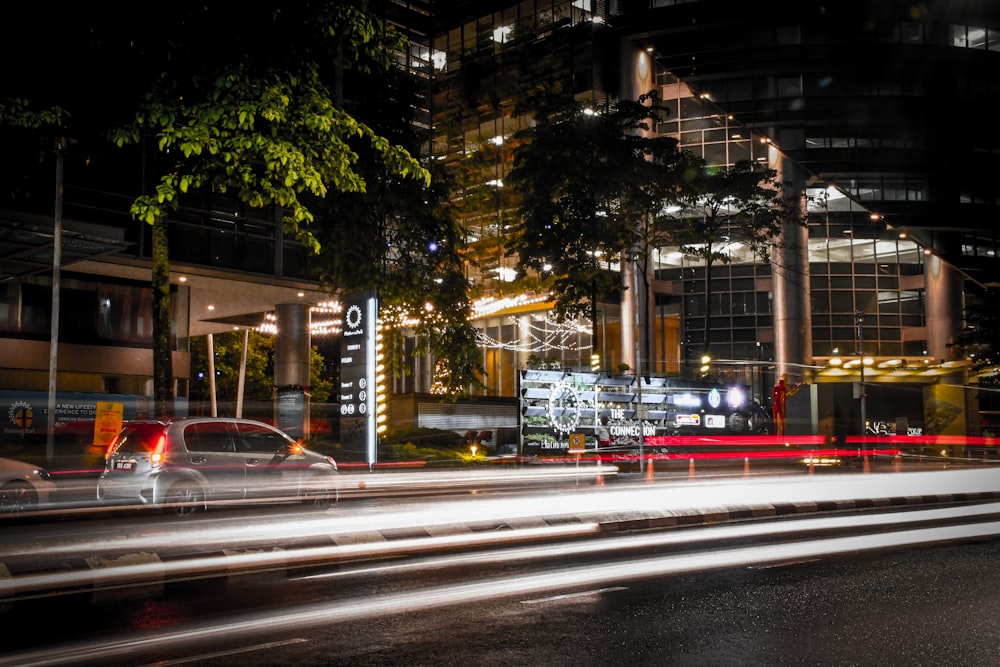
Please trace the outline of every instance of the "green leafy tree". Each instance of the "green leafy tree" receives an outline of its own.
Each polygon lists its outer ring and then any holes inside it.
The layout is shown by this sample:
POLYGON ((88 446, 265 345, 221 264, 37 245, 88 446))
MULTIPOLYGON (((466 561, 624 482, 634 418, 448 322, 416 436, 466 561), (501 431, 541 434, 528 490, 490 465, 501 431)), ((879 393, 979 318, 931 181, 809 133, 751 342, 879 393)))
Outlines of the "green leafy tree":
POLYGON ((569 99, 540 96, 527 103, 536 124, 518 136, 525 142, 515 151, 514 167, 507 180, 519 192, 519 219, 511 246, 522 270, 550 275, 556 299, 555 309, 558 318, 584 317, 590 322, 596 346, 599 299, 620 291, 622 278, 612 267, 634 250, 642 224, 650 217, 663 193, 676 190, 678 156, 675 139, 645 135, 651 117, 661 114, 657 108, 642 102, 623 102, 599 113, 584 104, 569 99))
MULTIPOLYGON (((462 258, 464 240, 449 195, 451 188, 443 169, 432 162, 427 166, 432 178, 427 182, 405 177, 387 166, 370 144, 356 140, 351 143, 358 156, 355 168, 366 184, 365 192, 344 193, 321 203, 324 218, 350 224, 329 224, 316 231, 324 247, 338 248, 342 252, 317 255, 314 263, 323 283, 348 291, 375 289, 378 294, 382 321, 390 325, 383 329, 386 356, 392 373, 407 373, 405 337, 411 336, 415 342, 413 354, 429 353, 438 360, 446 360, 449 371, 443 379, 446 395, 453 398, 467 393, 480 382, 481 360, 470 319, 470 308, 462 258)), ((347 103, 350 113, 396 144, 416 153, 427 138, 416 131, 413 115, 414 80, 397 70, 387 71, 383 88, 361 87, 349 73, 344 84, 356 92, 347 103)))
POLYGON ((158 413, 172 413, 172 386, 170 348, 168 220, 187 194, 198 190, 229 195, 254 208, 275 207, 282 211, 285 231, 317 253, 321 246, 308 226, 315 220, 313 203, 339 192, 366 192, 366 180, 354 169, 359 157, 352 142, 363 142, 393 176, 428 181, 429 174, 410 154, 339 108, 340 84, 347 63, 365 61, 364 69, 386 64, 386 49, 398 44, 398 38, 367 12, 367 2, 351 3, 328 2, 306 3, 310 11, 281 9, 268 3, 255 3, 239 12, 253 38, 236 44, 245 47, 205 52, 196 44, 184 42, 178 66, 164 71, 156 87, 147 95, 133 123, 115 130, 113 140, 120 146, 149 140, 158 152, 159 181, 153 190, 136 198, 131 207, 132 216, 152 226, 152 258, 154 389, 158 413), (259 32, 267 24, 266 35, 259 32))
MULTIPOLYGON (((275 338, 249 330, 247 337, 247 350, 244 383, 244 394, 246 402, 263 401, 271 403, 274 387, 275 338)), ((216 399, 221 403, 234 402, 237 397, 244 336, 242 331, 218 333, 213 336, 216 399)), ((207 337, 198 337, 192 345, 192 372, 195 378, 190 393, 191 401, 206 402, 210 400, 210 393, 207 337)), ((309 386, 311 399, 315 404, 329 401, 334 383, 324 373, 324 358, 314 346, 310 356, 310 379, 309 386)))
POLYGON ((681 251, 701 258, 705 264, 705 320, 703 334, 703 353, 709 353, 713 265, 731 262, 728 246, 734 243, 746 245, 764 262, 768 261, 770 245, 779 233, 786 215, 782 190, 775 171, 748 161, 742 161, 730 167, 706 167, 703 161, 687 156, 685 160, 683 186, 667 199, 680 207, 679 212, 659 216, 653 227, 670 242, 680 247, 681 251))
POLYGON ((69 115, 64 109, 57 107, 38 110, 33 109, 31 100, 23 98, 8 98, 0 102, 0 125, 31 130, 37 130, 44 127, 57 128, 65 123, 69 115))

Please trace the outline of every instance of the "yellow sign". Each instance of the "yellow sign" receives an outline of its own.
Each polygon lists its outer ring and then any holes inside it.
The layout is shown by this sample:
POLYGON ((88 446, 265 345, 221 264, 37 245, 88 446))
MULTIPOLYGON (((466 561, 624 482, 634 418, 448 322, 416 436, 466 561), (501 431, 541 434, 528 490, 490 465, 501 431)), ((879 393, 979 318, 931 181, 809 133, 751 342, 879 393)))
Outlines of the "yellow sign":
POLYGON ((581 433, 573 433, 569 435, 569 452, 581 452, 585 450, 585 436, 581 433))
POLYGON ((96 401, 94 435, 93 444, 106 448, 122 428, 124 408, 123 403, 107 402, 96 401))

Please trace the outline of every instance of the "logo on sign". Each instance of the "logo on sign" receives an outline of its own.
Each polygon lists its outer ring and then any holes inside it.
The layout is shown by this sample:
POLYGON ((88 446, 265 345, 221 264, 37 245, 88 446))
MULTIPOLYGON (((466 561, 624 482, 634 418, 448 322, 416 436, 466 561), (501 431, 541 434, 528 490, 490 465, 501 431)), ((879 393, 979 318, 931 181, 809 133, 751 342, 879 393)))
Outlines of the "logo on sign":
POLYGON ((9 408, 8 415, 11 422, 19 428, 23 430, 31 427, 33 422, 33 410, 31 404, 21 400, 17 400, 12 403, 9 408))
POLYGON ((719 390, 716 388, 712 388, 708 395, 708 403, 713 409, 718 408, 721 402, 721 396, 719 390))
POLYGON ((700 414, 692 414, 688 415, 684 414, 678 414, 676 417, 676 422, 678 425, 693 426, 698 426, 700 423, 700 414))
POLYGON ((348 309, 345 318, 345 323, 348 329, 352 330, 356 330, 360 327, 362 319, 362 313, 361 308, 357 305, 351 305, 348 309))

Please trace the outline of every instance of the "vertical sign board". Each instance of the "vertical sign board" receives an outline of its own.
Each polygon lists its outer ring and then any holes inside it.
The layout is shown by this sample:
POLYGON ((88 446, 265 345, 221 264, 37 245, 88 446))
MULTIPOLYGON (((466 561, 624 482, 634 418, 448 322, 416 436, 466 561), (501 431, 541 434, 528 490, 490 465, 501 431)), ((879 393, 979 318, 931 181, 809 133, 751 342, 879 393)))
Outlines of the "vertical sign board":
POLYGON ((342 446, 347 449, 366 451, 369 466, 376 464, 376 434, 375 391, 377 298, 374 290, 347 295, 344 301, 342 332, 340 350, 340 426, 342 446))
POLYGON ((294 438, 302 438, 305 434, 305 392, 300 388, 278 388, 276 404, 277 426, 286 433, 294 438))
POLYGON ((95 401, 95 418, 93 444, 99 446, 103 449, 107 449, 111 442, 122 428, 124 411, 124 404, 117 402, 95 401))

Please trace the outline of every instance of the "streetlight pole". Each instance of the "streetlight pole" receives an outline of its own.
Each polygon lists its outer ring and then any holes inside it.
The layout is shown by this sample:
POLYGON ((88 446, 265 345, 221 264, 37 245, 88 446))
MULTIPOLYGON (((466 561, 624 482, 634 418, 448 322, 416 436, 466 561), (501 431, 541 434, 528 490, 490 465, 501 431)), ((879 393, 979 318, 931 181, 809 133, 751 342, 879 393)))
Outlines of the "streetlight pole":
POLYGON ((54 450, 56 419, 57 374, 60 320, 60 307, 63 217, 63 179, 64 157, 67 141, 65 137, 58 137, 55 142, 56 170, 53 240, 53 257, 49 365, 47 415, 46 460, 51 463, 54 456, 54 450))

